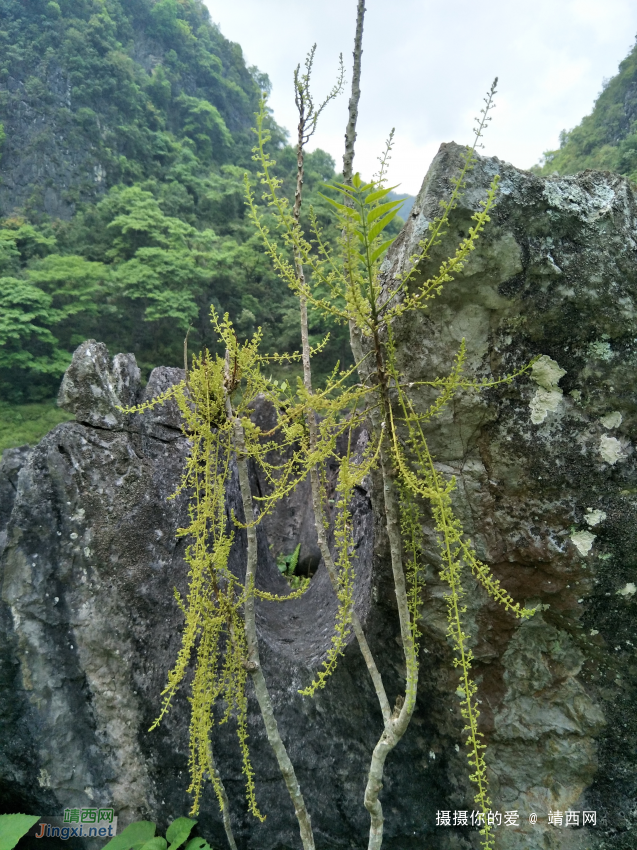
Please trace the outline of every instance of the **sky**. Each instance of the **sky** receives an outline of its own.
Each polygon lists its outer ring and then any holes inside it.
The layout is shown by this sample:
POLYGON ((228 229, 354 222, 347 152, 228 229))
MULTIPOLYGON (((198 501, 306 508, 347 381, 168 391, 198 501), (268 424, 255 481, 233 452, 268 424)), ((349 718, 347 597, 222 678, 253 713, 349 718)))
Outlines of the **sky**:
MULTIPOLYGON (((389 183, 401 185, 397 191, 416 195, 431 161, 441 142, 472 143, 474 122, 493 79, 499 77, 496 104, 481 152, 526 169, 539 161, 544 151, 559 147, 559 131, 576 126, 591 110, 604 82, 617 73, 619 62, 629 53, 637 35, 637 1, 628 0, 450 0, 367 0, 366 7, 357 149, 354 168, 368 178, 375 172, 388 134, 395 127, 395 141, 389 183)), ((318 101, 329 91, 336 77, 339 53, 343 54, 349 83, 357 0, 205 0, 212 18, 227 38, 240 44, 247 62, 269 75, 272 85, 270 104, 277 122, 292 132, 296 124, 292 78, 295 66, 303 61, 312 44, 317 43, 313 88, 318 101)), ((329 152, 341 169, 349 89, 327 108, 308 149, 319 147, 329 152)))

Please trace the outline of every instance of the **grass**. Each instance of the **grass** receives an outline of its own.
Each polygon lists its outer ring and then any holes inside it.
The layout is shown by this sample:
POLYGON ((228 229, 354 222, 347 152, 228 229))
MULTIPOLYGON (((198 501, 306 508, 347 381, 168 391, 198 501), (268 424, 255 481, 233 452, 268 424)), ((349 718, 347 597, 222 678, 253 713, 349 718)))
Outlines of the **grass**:
POLYGON ((43 402, 17 405, 12 405, 5 402, 0 402, 0 453, 8 448, 26 444, 34 445, 54 427, 59 423, 73 419, 72 415, 58 408, 54 399, 43 402))

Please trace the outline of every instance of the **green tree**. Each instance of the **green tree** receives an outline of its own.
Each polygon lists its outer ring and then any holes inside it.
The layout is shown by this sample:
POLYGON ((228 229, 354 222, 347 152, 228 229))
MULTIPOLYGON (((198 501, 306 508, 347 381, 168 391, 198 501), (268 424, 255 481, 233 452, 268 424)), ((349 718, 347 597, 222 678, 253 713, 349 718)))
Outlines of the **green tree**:
POLYGON ((61 349, 67 353, 89 336, 97 320, 102 312, 109 269, 102 263, 88 261, 81 256, 53 254, 31 264, 26 272, 26 278, 35 287, 50 298, 51 316, 52 324, 61 349))
POLYGON ((61 347, 51 328, 59 317, 52 307, 52 297, 23 279, 3 276, 0 280, 0 387, 8 401, 17 400, 21 397, 19 391, 20 383, 27 381, 31 383, 31 398, 46 398, 50 392, 47 377, 59 382, 71 359, 61 347))
MULTIPOLYGON (((0 274, 28 282, 52 298, 48 327, 67 357, 82 338, 97 337, 114 349, 134 352, 145 373, 159 364, 180 365, 184 333, 192 323, 189 340, 193 350, 215 344, 207 318, 211 306, 231 315, 240 334, 248 336, 261 326, 265 346, 291 351, 299 345, 298 302, 265 259, 244 208, 243 174, 255 171, 250 127, 262 87, 269 87, 267 77, 244 63, 240 48, 224 39, 200 0, 140 0, 127 4, 89 0, 59 2, 59 14, 43 2, 0 1, 0 39, 6 48, 0 60, 0 117, 8 134, 0 165, 30 156, 37 142, 16 151, 19 100, 5 82, 9 72, 24 82, 30 103, 42 117, 46 128, 37 157, 50 163, 51 176, 35 187, 20 211, 0 219, 0 274), (72 154, 76 169, 65 197, 76 206, 70 220, 50 220, 43 212, 44 191, 55 187, 58 137, 72 154)), ((321 184, 337 178, 332 158, 320 149, 305 156, 305 198, 312 203, 327 240, 335 244, 339 233, 321 193, 321 184)), ((315 344, 329 331, 331 339, 314 364, 320 374, 329 371, 332 360, 350 361, 347 332, 309 305, 310 337, 315 344)), ((276 171, 290 200, 295 192, 296 153, 268 113, 269 149, 277 158, 276 171)), ((28 371, 6 376, 14 399, 29 400, 32 383, 40 398, 46 377, 28 371)), ((32 356, 36 337, 21 335, 19 344, 32 356)), ((57 395, 57 377, 53 372, 48 378, 48 397, 57 395)), ((302 226, 310 228, 307 204, 301 211, 302 226)), ((279 373, 293 373, 295 364, 278 364, 279 373)))

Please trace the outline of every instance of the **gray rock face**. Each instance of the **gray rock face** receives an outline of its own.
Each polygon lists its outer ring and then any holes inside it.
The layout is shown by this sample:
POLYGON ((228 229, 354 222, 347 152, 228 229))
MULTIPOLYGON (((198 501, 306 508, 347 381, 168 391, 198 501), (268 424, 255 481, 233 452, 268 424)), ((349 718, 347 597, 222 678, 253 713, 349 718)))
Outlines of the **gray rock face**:
POLYGON ((59 393, 58 402, 59 406, 75 414, 77 421, 95 427, 110 430, 121 430, 125 425, 129 425, 129 417, 117 408, 135 404, 141 378, 141 374, 133 355, 116 355, 111 362, 106 347, 94 340, 88 340, 75 351, 71 365, 64 375, 59 393))
MULTIPOLYGON (((69 219, 73 216, 78 201, 95 202, 115 182, 114 175, 107 172, 107 166, 112 163, 112 152, 104 150, 114 144, 110 129, 112 104, 76 102, 72 72, 57 61, 43 55, 41 64, 29 67, 22 57, 14 59, 9 74, 0 81, 0 114, 6 135, 0 158, 0 214, 4 216, 27 209, 46 214, 52 218, 69 219), (86 106, 92 107, 97 114, 97 120, 86 123, 86 106)), ((134 32, 130 46, 133 60, 149 72, 163 59, 161 48, 142 31, 134 32)), ((38 17, 23 26, 38 26, 38 17)))
MULTIPOLYGON (((467 343, 467 372, 496 379, 543 355, 533 370, 511 383, 459 397, 427 431, 438 464, 457 479, 455 506, 481 557, 517 600, 542 608, 523 625, 502 613, 467 579, 467 605, 495 810, 520 812, 519 825, 498 828, 497 849, 633 850, 637 783, 635 497, 637 482, 634 451, 637 266, 634 195, 628 182, 607 173, 543 180, 494 159, 479 159, 438 253, 418 274, 427 278, 468 229, 493 174, 501 174, 501 190, 491 223, 462 274, 424 313, 398 321, 394 329, 407 379, 418 382, 447 372, 462 337, 467 343), (577 829, 547 825, 548 812, 595 810, 598 826, 577 829)), ((159 732, 147 733, 180 642, 181 617, 171 589, 186 590, 185 541, 175 537, 186 516, 185 496, 169 502, 188 450, 174 406, 127 418, 116 408, 156 394, 181 377, 179 370, 156 369, 143 392, 133 359, 123 354, 111 361, 104 347, 90 340, 78 349, 61 388, 61 400, 78 421, 57 426, 34 450, 5 455, 0 473, 0 518, 7 517, 0 611, 0 797, 2 808, 57 814, 66 806, 114 805, 123 824, 143 816, 164 823, 187 812, 188 705, 182 693, 159 732)), ((381 730, 380 713, 356 647, 350 645, 329 687, 310 701, 299 696, 329 645, 335 601, 321 565, 302 600, 258 606, 262 658, 279 722, 303 787, 320 848, 365 847, 368 818, 361 802, 369 756, 381 730)), ((396 850, 467 850, 477 846, 475 834, 464 828, 436 826, 436 811, 472 810, 451 650, 446 638, 445 605, 431 529, 426 527, 427 584, 422 601, 423 642, 418 705, 410 730, 388 762, 382 798, 386 819, 386 847, 396 850)), ((228 725, 215 729, 214 749, 230 795, 233 821, 241 848, 276 850, 300 846, 294 815, 250 696, 249 724, 259 803, 268 819, 259 825, 245 813, 239 751, 228 725)), ((402 688, 403 669, 381 509, 370 504, 377 485, 356 494, 357 605, 393 700, 402 688)), ((387 293, 449 191, 461 149, 446 144, 433 162, 412 213, 384 268, 387 293)), ((276 539, 313 542, 304 521, 303 489, 296 502, 259 532, 261 586, 285 592, 268 545, 276 539)), ((216 847, 226 846, 215 801, 208 791, 202 806, 200 829, 216 847)), ((230 567, 241 575, 246 540, 238 530, 230 567)), ((241 516, 237 480, 233 472, 228 507, 241 516)), ((418 400, 423 409, 431 400, 423 391, 418 400)), ((255 493, 264 484, 254 473, 255 493)))
MULTIPOLYGON (((270 550, 275 560, 279 555, 288 556, 300 545, 297 573, 304 576, 313 575, 321 559, 315 528, 312 504, 311 485, 308 476, 297 488, 292 498, 276 506, 262 521, 267 535, 270 550)), ((276 417, 274 409, 260 398, 255 407, 255 418, 264 430, 272 428, 276 425, 276 417)), ((257 489, 260 494, 272 493, 272 488, 262 470, 256 470, 257 489)))
POLYGON ((102 188, 103 176, 94 141, 88 135, 69 132, 74 119, 71 98, 71 79, 58 64, 51 63, 44 81, 35 93, 29 92, 27 83, 34 81, 18 76, 9 75, 0 87, 4 99, 3 120, 7 137, 2 150, 0 196, 0 209, 3 216, 30 204, 54 218, 69 219, 75 210, 74 195, 80 194, 84 197, 99 194, 102 188), (95 193, 86 192, 86 186, 95 186, 95 193))
MULTIPOLYGON (((122 824, 145 816, 164 824, 188 811, 188 705, 183 694, 158 732, 147 732, 161 705, 161 692, 180 645, 181 616, 173 596, 173 586, 186 593, 188 568, 183 559, 185 543, 175 535, 187 518, 185 497, 166 501, 178 484, 188 448, 173 404, 136 416, 123 415, 117 408, 158 394, 183 377, 181 370, 156 369, 142 394, 134 359, 126 354, 110 359, 104 345, 89 340, 77 350, 61 387, 60 400, 78 420, 55 429, 21 461, 2 565, 2 663, 7 671, 3 693, 7 732, 0 745, 3 788, 11 789, 9 808, 58 814, 65 806, 114 805, 122 824)), ((263 603, 257 611, 263 658, 280 722, 311 805, 317 833, 336 846, 346 846, 364 832, 367 817, 361 805, 365 762, 377 731, 367 721, 374 712, 371 688, 363 678, 358 652, 350 652, 330 691, 311 701, 300 697, 298 689, 309 682, 330 644, 336 602, 323 567, 319 569, 305 598, 286 604, 263 603)), ((259 828, 246 816, 239 750, 231 729, 221 727, 215 739, 216 757, 231 796, 235 829, 243 847, 295 847, 297 829, 293 811, 265 737, 259 713, 250 702, 250 732, 254 767, 259 780, 258 803, 268 818, 259 828)), ((353 506, 361 567, 355 595, 362 618, 370 609, 371 513, 368 495, 361 490, 353 506)), ((282 595, 289 591, 270 554, 264 531, 259 530, 260 587, 282 595)), ((200 829, 220 847, 225 841, 214 797, 208 791, 202 807, 200 829)), ((238 531, 229 566, 240 575, 244 568, 245 539, 238 531)), ((236 470, 229 488, 228 512, 242 516, 236 470)), ((398 646, 385 653, 397 664, 398 646)), ((403 805, 398 781, 396 806, 403 805)))
POLYGON ((13 507, 17 491, 19 471, 24 465, 31 451, 30 447, 26 445, 22 447, 4 450, 0 460, 0 556, 6 544, 6 531, 13 507))
MULTIPOLYGON (((637 472, 634 450, 637 281, 636 200, 630 182, 609 173, 585 172, 575 177, 540 179, 495 159, 479 159, 443 243, 420 270, 415 283, 429 278, 464 236, 494 174, 501 175, 498 201, 489 225, 464 270, 425 311, 395 324, 400 361, 408 381, 428 380, 447 371, 463 337, 467 346, 467 373, 480 378, 500 378, 541 355, 533 370, 508 385, 459 396, 442 418, 431 423, 426 431, 440 468, 457 476, 456 508, 481 557, 518 600, 543 608, 522 626, 498 611, 482 591, 470 584, 468 615, 473 625, 483 727, 487 735, 494 803, 500 810, 519 810, 526 825, 500 830, 497 847, 510 850, 529 847, 634 848, 633 830, 637 821, 637 681, 635 515, 637 472), (546 824, 549 810, 597 810, 596 828, 568 830, 546 824), (538 826, 528 825, 529 812, 538 813, 538 826)), ((426 178, 413 211, 384 269, 386 292, 391 292, 394 274, 403 268, 452 188, 450 178, 459 170, 461 147, 443 144, 426 178)), ((444 624, 434 547, 428 555, 432 565, 422 618, 431 641, 442 640, 444 624)), ((450 796, 448 808, 460 808, 466 795, 450 796)), ((423 392, 419 400, 423 410, 432 399, 423 392)))

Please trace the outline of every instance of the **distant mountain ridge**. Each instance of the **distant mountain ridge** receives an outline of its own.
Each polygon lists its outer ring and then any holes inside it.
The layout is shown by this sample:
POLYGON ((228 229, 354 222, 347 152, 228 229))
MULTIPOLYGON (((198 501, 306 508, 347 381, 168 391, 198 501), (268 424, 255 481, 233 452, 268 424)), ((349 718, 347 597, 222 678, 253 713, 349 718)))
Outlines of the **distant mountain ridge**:
MULTIPOLYGON (((186 332, 192 353, 216 345, 210 322, 210 309, 229 314, 239 335, 245 339, 261 328, 264 348, 291 352, 300 346, 298 300, 274 271, 245 212, 245 174, 267 220, 269 213, 262 199, 252 152, 255 138, 251 130, 267 76, 246 65, 240 46, 225 39, 200 0, 0 0, 0 401, 33 402, 53 398, 75 347, 88 338, 100 339, 114 351, 134 352, 145 376, 157 365, 181 366, 186 332)), ((334 160, 321 149, 306 154, 302 225, 309 231, 309 209, 312 204, 327 243, 336 244, 339 233, 328 205, 319 192, 336 177, 334 160)), ((328 346, 317 356, 317 372, 351 360, 346 327, 334 326, 314 309, 309 318, 313 344, 330 334, 328 346)), ((294 197, 296 155, 271 115, 265 120, 272 137, 267 146, 286 197, 294 197)))
POLYGON ((561 131, 559 149, 545 152, 542 162, 531 170, 544 176, 556 172, 561 175, 572 174, 586 169, 615 171, 637 183, 637 42, 626 58, 620 63, 618 74, 605 83, 603 90, 597 98, 592 113, 584 118, 578 126, 569 131, 561 131))
POLYGON ((18 208, 29 214, 45 213, 56 218, 70 218, 79 201, 94 201, 116 183, 161 176, 174 156, 178 142, 186 142, 204 164, 249 161, 251 142, 249 132, 261 89, 254 69, 247 69, 239 46, 228 41, 210 21, 208 10, 200 0, 58 0, 0 0, 0 117, 4 138, 0 161, 0 214, 6 215, 18 208))

